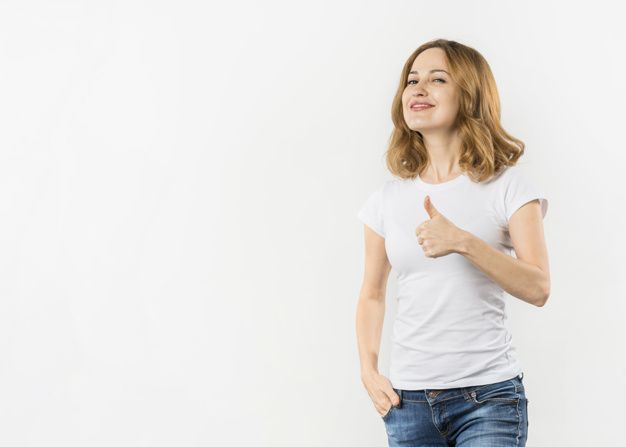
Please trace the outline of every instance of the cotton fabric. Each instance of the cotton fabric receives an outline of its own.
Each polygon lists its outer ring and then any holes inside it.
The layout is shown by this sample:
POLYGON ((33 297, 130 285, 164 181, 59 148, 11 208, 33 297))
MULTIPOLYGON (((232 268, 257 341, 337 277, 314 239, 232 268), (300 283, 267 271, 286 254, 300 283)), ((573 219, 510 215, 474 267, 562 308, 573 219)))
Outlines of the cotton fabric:
POLYGON ((454 253, 436 258, 427 257, 418 242, 415 232, 417 226, 430 218, 424 206, 424 198, 428 194, 434 207, 455 225, 473 234, 503 253, 515 255, 508 228, 508 221, 522 205, 536 199, 540 201, 542 216, 547 214, 548 200, 520 165, 514 165, 506 168, 495 177, 485 182, 475 183, 465 174, 439 184, 426 183, 418 176, 414 179, 389 179, 371 193, 357 214, 358 219, 385 239, 385 250, 397 279, 397 313, 394 321, 389 379, 394 388, 406 390, 442 389, 483 385, 511 379, 523 372, 511 334, 506 326, 506 296, 504 290, 461 254, 454 253))

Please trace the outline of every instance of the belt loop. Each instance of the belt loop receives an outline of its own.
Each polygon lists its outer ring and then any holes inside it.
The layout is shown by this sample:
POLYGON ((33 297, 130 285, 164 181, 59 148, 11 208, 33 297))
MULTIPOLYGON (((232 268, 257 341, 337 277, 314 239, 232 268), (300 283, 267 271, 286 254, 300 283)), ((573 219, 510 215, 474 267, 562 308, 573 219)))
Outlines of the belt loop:
POLYGON ((524 375, 524 374, 522 371, 518 376, 519 379, 522 380, 524 375))
POLYGON ((401 389, 397 390, 399 391, 399 395, 400 399, 399 407, 401 408, 403 403, 403 390, 401 389))

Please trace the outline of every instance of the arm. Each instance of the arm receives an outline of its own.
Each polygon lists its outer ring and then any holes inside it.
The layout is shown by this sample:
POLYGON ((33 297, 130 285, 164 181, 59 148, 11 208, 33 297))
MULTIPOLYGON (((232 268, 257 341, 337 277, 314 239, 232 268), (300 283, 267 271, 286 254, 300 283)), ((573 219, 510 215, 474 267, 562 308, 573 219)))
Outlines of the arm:
POLYGON ((550 293, 550 279, 547 250, 545 245, 540 204, 536 199, 520 207, 511 217, 509 221, 509 231, 517 258, 508 255, 499 251, 469 232, 462 230, 462 235, 457 246, 457 253, 464 256, 499 285, 508 293, 528 303, 541 307, 546 303, 550 293))
POLYGON ((365 266, 363 282, 360 292, 357 308, 356 325, 358 348, 361 365, 361 373, 362 377, 372 373, 378 374, 378 357, 385 312, 385 301, 387 280, 391 267, 386 254, 384 238, 365 225, 365 266))

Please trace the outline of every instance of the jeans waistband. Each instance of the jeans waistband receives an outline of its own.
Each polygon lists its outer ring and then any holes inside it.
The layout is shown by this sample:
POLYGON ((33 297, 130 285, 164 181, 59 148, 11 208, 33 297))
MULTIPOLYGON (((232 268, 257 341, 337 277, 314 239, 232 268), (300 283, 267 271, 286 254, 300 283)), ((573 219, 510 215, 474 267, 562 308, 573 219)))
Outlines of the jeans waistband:
MULTIPOLYGON (((441 389, 433 390, 429 389, 423 390, 405 390, 393 388, 399 395, 401 401, 405 395, 410 399, 417 399, 420 401, 428 401, 428 397, 432 400, 444 400, 460 395, 464 395, 481 388, 492 385, 493 384, 482 385, 447 389, 439 390, 441 389)), ((516 379, 522 381, 524 374, 522 371, 521 373, 515 376, 512 380, 516 379)))

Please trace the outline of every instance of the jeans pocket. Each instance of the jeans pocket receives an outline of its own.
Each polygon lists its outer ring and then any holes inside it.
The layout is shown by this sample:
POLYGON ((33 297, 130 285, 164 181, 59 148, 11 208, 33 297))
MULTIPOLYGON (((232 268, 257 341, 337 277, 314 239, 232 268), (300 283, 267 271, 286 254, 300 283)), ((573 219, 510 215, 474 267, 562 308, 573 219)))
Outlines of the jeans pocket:
POLYGON ((492 401, 493 402, 504 402, 517 403, 520 399, 521 396, 518 387, 510 380, 508 381, 500 382, 481 387, 471 392, 471 396, 475 402, 480 404, 492 401))

